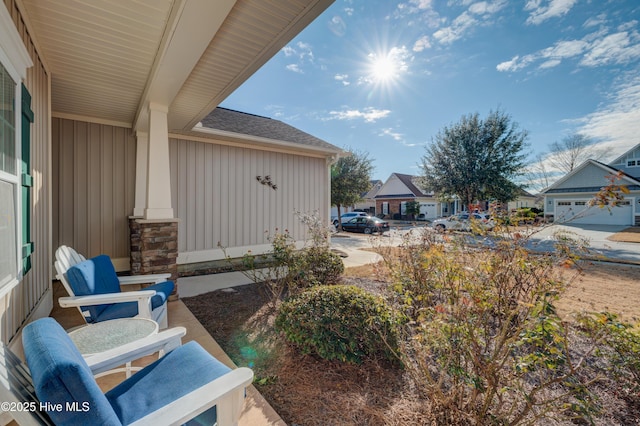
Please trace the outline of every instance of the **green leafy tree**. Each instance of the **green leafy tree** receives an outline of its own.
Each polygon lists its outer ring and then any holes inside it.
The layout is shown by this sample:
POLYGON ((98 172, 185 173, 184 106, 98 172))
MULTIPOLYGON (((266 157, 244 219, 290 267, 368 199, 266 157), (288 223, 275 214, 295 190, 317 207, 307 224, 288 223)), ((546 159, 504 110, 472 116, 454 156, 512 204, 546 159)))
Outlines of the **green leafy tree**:
POLYGON ((406 215, 410 215, 415 219, 416 216, 420 214, 420 203, 417 201, 407 201, 405 207, 405 211, 406 215))
POLYGON ((331 204, 337 207, 338 211, 338 225, 341 230, 341 209, 345 206, 350 206, 355 204, 362 199, 362 194, 367 192, 371 186, 371 175, 373 168, 372 162, 367 153, 354 151, 349 151, 349 155, 338 159, 338 161, 331 166, 331 204))
POLYGON ((460 121, 441 130, 426 149, 426 153, 423 157, 421 166, 423 174, 424 186, 440 193, 442 197, 449 198, 456 195, 467 205, 471 205, 475 200, 486 199, 494 199, 501 202, 506 202, 516 198, 519 188, 511 180, 520 175, 524 169, 526 156, 523 152, 528 134, 525 130, 520 130, 518 124, 514 122, 508 114, 498 110, 491 111, 485 119, 481 119, 477 113, 463 116, 460 121))

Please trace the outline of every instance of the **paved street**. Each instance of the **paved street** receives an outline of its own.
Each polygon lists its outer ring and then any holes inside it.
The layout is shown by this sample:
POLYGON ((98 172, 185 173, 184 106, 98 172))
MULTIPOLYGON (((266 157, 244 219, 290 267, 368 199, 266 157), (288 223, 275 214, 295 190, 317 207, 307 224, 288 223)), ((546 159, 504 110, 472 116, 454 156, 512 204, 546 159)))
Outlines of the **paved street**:
MULTIPOLYGON (((611 241, 606 238, 628 227, 624 226, 598 225, 551 225, 546 227, 536 228, 531 228, 533 233, 530 237, 529 247, 533 250, 540 251, 553 251, 556 239, 554 235, 558 232, 564 233, 575 239, 583 239, 589 242, 589 257, 610 261, 618 261, 640 263, 640 243, 627 243, 611 241)), ((333 248, 343 251, 351 256, 357 257, 357 264, 368 263, 376 260, 375 255, 369 252, 361 253, 363 248, 371 248, 378 245, 389 246, 398 246, 409 231, 415 233, 425 227, 421 224, 418 228, 394 229, 381 236, 368 236, 361 234, 349 233, 345 232, 334 234, 331 244, 333 248), (370 258, 370 262, 365 261, 370 258)), ((493 240, 482 237, 475 237, 467 233, 468 237, 478 244, 491 244, 493 240)), ((345 260, 345 265, 349 266, 349 256, 345 260)), ((426 232, 433 232, 428 227, 426 232)))

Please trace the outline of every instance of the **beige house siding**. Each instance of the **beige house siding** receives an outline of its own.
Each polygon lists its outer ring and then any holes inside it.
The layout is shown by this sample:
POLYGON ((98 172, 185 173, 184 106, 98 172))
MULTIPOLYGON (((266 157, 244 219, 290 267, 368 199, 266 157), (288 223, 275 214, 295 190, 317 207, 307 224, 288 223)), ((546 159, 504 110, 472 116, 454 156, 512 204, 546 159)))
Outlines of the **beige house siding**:
POLYGON ((175 215, 179 218, 178 246, 179 254, 178 263, 187 263, 223 258, 218 244, 228 248, 235 248, 237 255, 250 248, 255 252, 262 245, 269 244, 265 231, 288 230, 297 241, 305 238, 305 228, 295 216, 295 211, 312 212, 316 210, 326 221, 328 207, 328 167, 325 159, 212 143, 174 139, 170 139, 171 182, 172 203, 175 215), (270 176, 272 182, 277 186, 276 190, 257 181, 256 176, 270 176))
POLYGON ((135 184, 136 141, 130 129, 108 125, 58 118, 52 118, 53 131, 52 142, 54 171, 53 176, 53 248, 63 244, 71 246, 86 256, 109 255, 116 261, 128 265, 129 251, 129 236, 128 217, 133 213, 135 184))
POLYGON ((51 248, 50 244, 51 222, 51 205, 50 182, 51 170, 50 131, 50 78, 31 38, 15 1, 7 0, 4 1, 34 65, 27 70, 27 77, 24 83, 32 97, 31 107, 34 113, 34 122, 31 126, 31 162, 33 182, 31 193, 32 200, 31 223, 31 239, 34 243, 34 252, 31 258, 33 266, 20 283, 0 299, 0 315, 2 315, 2 340, 7 343, 14 338, 21 327, 29 318, 48 314, 52 305, 52 299, 50 291, 51 267, 51 248))

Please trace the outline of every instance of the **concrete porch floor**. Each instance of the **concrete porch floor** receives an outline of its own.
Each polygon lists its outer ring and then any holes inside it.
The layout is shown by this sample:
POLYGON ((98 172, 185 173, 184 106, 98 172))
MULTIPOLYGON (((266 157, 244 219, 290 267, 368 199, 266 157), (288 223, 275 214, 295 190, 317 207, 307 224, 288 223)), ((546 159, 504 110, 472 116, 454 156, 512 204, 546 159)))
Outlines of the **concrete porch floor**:
MULTIPOLYGON (((212 355, 230 367, 235 368, 235 364, 224 352, 218 344, 187 308, 181 300, 168 302, 168 317, 169 327, 181 326, 186 328, 187 333, 183 340, 183 344, 192 340, 197 342, 212 355)), ((242 413, 239 421, 239 425, 249 426, 268 425, 286 426, 286 424, 255 388, 252 384, 248 389, 242 413)), ((54 307, 51 314, 66 330, 85 324, 78 310, 74 308, 60 308, 57 302, 59 297, 68 296, 61 283, 56 281, 53 285, 54 301, 54 307)), ((98 381, 103 391, 107 391, 125 379, 124 373, 116 373, 101 377, 98 381)), ((151 355, 134 362, 133 366, 145 366, 157 359, 157 355, 151 355)))

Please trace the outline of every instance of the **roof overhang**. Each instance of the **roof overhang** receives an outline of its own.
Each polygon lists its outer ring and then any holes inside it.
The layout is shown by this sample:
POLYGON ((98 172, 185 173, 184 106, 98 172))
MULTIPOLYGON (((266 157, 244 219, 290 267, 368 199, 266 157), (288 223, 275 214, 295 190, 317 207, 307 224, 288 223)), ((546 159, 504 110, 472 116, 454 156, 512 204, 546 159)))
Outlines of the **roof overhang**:
POLYGON ((344 151, 338 148, 334 149, 313 146, 249 135, 242 134, 214 129, 199 127, 193 130, 183 131, 175 131, 170 133, 170 137, 192 140, 209 143, 220 143, 233 146, 250 147, 257 149, 317 157, 337 159, 340 156, 344 156, 344 151))
POLYGON ((52 113, 62 116, 97 121, 127 124, 135 130, 145 129, 147 119, 147 105, 151 102, 168 106, 169 129, 189 130, 245 81, 334 1, 329 0, 151 0, 136 2, 117 0, 84 2, 68 0, 22 0, 19 4, 29 31, 52 79, 52 113))
MULTIPOLYGON (((555 190, 574 175, 589 166, 594 166, 599 168, 603 170, 606 174, 614 176, 618 174, 619 170, 607 165, 594 160, 589 159, 584 162, 572 171, 568 173, 563 177, 547 188, 541 191, 540 194, 544 194, 551 193, 555 190)), ((634 185, 640 185, 640 181, 626 174, 622 174, 620 177, 621 180, 625 181, 629 184, 634 185)))

